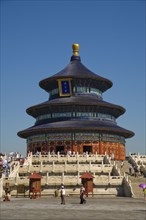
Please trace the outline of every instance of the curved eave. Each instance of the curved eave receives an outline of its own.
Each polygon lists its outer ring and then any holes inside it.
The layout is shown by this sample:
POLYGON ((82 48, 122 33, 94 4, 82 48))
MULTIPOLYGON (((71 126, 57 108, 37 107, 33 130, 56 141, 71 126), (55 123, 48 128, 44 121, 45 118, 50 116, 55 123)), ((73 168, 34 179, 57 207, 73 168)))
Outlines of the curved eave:
POLYGON ((93 96, 89 95, 84 96, 80 95, 82 96, 74 96, 67 98, 69 97, 63 98, 57 98, 46 102, 40 103, 42 104, 36 105, 31 107, 26 110, 27 114, 28 114, 34 117, 35 119, 39 114, 40 116, 40 111, 45 108, 47 108, 47 112, 51 107, 56 106, 54 107, 61 106, 86 106, 96 106, 105 108, 109 108, 109 110, 113 111, 113 113, 116 118, 125 113, 125 108, 121 107, 122 106, 112 104, 104 101, 97 98, 97 96, 93 96))
POLYGON ((110 133, 118 135, 120 135, 126 138, 130 138, 134 136, 134 133, 131 131, 125 129, 116 125, 114 125, 111 123, 104 122, 102 121, 98 121, 82 120, 80 121, 75 120, 71 121, 66 121, 56 122, 40 125, 31 127, 25 130, 21 131, 17 133, 19 137, 26 138, 32 135, 39 134, 44 134, 48 132, 50 132, 57 131, 55 132, 67 131, 71 132, 72 131, 93 131, 110 133))
POLYGON ((40 81, 38 85, 46 91, 50 91, 56 84, 57 86, 57 80, 59 79, 68 78, 76 79, 97 80, 95 81, 99 82, 99 89, 103 92, 112 87, 113 83, 109 80, 105 78, 98 75, 91 71, 82 64, 81 62, 77 61, 73 61, 69 63, 64 69, 52 76, 40 81))

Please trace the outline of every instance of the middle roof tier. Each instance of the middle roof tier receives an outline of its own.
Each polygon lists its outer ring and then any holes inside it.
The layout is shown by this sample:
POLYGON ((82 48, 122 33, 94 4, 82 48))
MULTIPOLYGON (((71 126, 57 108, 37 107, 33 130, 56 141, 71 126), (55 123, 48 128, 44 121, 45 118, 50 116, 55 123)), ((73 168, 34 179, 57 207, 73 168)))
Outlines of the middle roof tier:
POLYGON ((80 94, 75 94, 77 95, 73 95, 70 97, 58 98, 50 100, 47 101, 34 106, 30 107, 26 110, 27 113, 35 118, 36 118, 41 115, 50 113, 61 112, 71 112, 76 111, 85 112, 83 111, 92 112, 96 112, 101 113, 108 114, 116 118, 117 118, 121 115, 124 114, 125 110, 126 109, 121 106, 117 105, 107 102, 104 101, 96 95, 94 94, 88 94, 84 95, 80 94))

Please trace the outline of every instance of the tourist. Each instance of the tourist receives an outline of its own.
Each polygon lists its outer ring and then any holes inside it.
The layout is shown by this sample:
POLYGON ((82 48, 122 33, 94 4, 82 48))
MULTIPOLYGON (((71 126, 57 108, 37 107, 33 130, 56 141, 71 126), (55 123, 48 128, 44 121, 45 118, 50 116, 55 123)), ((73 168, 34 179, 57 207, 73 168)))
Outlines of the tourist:
POLYGON ((37 150, 35 154, 38 156, 39 156, 40 152, 37 150))
POLYGON ((76 154, 74 150, 73 152, 73 157, 75 157, 75 153, 76 154))
POLYGON ((122 162, 121 160, 121 168, 123 168, 124 164, 123 160, 122 162))
POLYGON ((139 171, 138 167, 136 166, 134 166, 134 176, 137 177, 138 177, 139 171))
POLYGON ((129 173, 132 177, 132 169, 133 169, 131 164, 130 164, 129 169, 129 173))
POLYGON ((144 173, 144 166, 142 164, 140 167, 140 171, 141 177, 144 173))
POLYGON ((143 190, 144 194, 144 201, 146 201, 146 186, 143 190))
POLYGON ((82 204, 86 203, 85 196, 85 189, 83 185, 82 184, 80 191, 80 204, 82 204))
POLYGON ((65 206, 65 191, 64 186, 61 186, 60 196, 61 198, 61 204, 64 204, 65 206))
POLYGON ((115 157, 113 152, 111 155, 111 160, 114 160, 115 157))
POLYGON ((2 201, 10 201, 11 196, 10 192, 10 188, 8 187, 6 187, 5 190, 4 200, 2 201))
POLYGON ((68 152, 67 150, 67 155, 71 156, 72 153, 70 149, 68 152))

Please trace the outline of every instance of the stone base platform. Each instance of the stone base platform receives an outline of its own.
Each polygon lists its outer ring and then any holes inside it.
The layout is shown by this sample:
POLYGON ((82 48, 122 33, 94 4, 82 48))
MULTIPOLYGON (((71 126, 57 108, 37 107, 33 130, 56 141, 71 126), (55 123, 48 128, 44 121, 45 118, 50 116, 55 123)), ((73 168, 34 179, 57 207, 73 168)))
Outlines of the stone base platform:
POLYGON ((6 220, 4 219, 11 220, 41 220, 39 219, 46 220, 50 219, 53 220, 82 220, 80 219, 89 220, 98 220, 96 219, 115 220, 119 219, 122 220, 136 220, 138 219, 145 220, 146 214, 146 203, 143 198, 139 199, 130 198, 124 197, 113 197, 99 196, 86 198, 87 202, 86 204, 79 204, 80 201, 78 196, 70 196, 65 198, 67 204, 63 205, 60 204, 60 197, 55 197, 50 196, 46 197, 43 197, 35 199, 23 198, 16 198, 12 197, 10 202, 5 202, 1 201, 1 220, 6 220))

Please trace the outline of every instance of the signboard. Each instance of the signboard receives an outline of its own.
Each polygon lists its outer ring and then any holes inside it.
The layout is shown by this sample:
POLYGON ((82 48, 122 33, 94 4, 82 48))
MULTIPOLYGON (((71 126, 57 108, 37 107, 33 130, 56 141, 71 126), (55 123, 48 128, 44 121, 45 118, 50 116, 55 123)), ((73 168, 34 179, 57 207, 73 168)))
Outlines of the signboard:
POLYGON ((71 80, 70 78, 65 78, 67 79, 58 79, 59 94, 61 96, 71 96, 72 95, 71 80))

